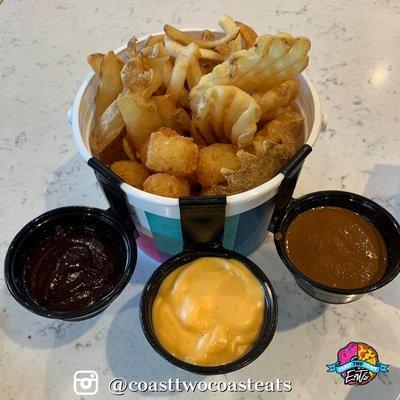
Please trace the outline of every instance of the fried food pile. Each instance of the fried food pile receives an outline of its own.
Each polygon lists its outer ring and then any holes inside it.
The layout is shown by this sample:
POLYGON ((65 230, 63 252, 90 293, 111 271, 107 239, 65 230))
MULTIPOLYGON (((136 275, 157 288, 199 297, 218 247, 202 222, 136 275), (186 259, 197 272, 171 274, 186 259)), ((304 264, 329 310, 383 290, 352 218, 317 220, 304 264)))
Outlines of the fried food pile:
POLYGON ((94 126, 89 139, 92 153, 97 156, 127 183, 139 189, 162 196, 175 197, 194 195, 230 195, 246 191, 262 184, 275 176, 294 154, 304 141, 304 120, 293 104, 300 90, 296 76, 308 66, 309 39, 285 33, 258 35, 248 26, 226 15, 218 22, 225 34, 217 39, 211 31, 205 29, 198 38, 169 25, 164 26, 165 34, 149 37, 140 49, 135 38, 129 40, 124 61, 111 52, 90 54, 88 61, 99 81, 95 101, 94 126))

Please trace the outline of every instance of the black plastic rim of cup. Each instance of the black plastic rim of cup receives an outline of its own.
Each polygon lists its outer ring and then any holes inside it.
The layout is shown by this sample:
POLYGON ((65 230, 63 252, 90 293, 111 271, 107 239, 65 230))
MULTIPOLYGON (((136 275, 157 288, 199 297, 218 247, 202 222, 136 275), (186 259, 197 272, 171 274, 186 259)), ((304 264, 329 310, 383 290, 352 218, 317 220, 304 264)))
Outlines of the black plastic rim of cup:
POLYGON ((376 290, 386 285, 394 279, 400 271, 400 226, 393 216, 384 208, 370 199, 353 193, 341 191, 322 191, 311 193, 294 200, 289 206, 279 223, 275 231, 274 238, 276 248, 280 257, 293 276, 300 287, 309 295, 323 302, 338 304, 342 304, 357 300, 365 294, 376 290), (388 259, 386 271, 384 275, 378 282, 362 288, 354 289, 342 289, 326 286, 312 280, 303 274, 290 260, 286 253, 284 241, 286 231, 291 223, 298 215, 307 210, 322 206, 334 206, 344 208, 357 213, 371 222, 381 234, 383 238, 387 249, 388 259))
POLYGON ((191 372, 206 375, 223 374, 241 369, 256 359, 263 353, 270 343, 276 330, 277 320, 277 299, 271 284, 262 270, 255 264, 247 258, 235 252, 223 248, 209 249, 203 250, 193 250, 181 253, 169 259, 160 266, 155 271, 147 282, 143 290, 140 303, 140 320, 143 331, 148 341, 154 350, 174 365, 191 372), (202 366, 188 363, 177 358, 167 351, 159 342, 153 328, 152 319, 152 308, 154 300, 158 293, 159 288, 162 282, 172 271, 181 266, 196 259, 208 256, 239 260, 250 270, 259 281, 264 289, 265 297, 264 318, 259 337, 250 350, 243 357, 230 363, 214 366, 202 366))
POLYGON ((24 226, 14 238, 9 247, 5 260, 5 278, 8 289, 17 302, 30 311, 40 316, 44 317, 69 321, 78 321, 91 318, 103 311, 122 291, 130 280, 136 264, 137 250, 134 238, 120 222, 108 211, 95 208, 80 206, 71 206, 51 210, 39 216, 24 226), (37 304, 30 296, 25 287, 22 277, 26 259, 35 244, 39 243, 39 237, 54 226, 71 222, 75 218, 79 219, 79 226, 87 226, 97 229, 107 229, 108 235, 120 240, 120 245, 123 250, 123 271, 119 280, 114 289, 97 302, 81 310, 73 311, 58 311, 48 310, 44 307, 37 304))

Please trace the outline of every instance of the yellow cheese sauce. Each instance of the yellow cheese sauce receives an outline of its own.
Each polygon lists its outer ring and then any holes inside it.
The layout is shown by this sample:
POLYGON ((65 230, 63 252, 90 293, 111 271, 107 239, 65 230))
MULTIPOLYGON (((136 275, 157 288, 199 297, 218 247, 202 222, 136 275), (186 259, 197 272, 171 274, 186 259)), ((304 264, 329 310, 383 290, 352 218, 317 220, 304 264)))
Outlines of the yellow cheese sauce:
POLYGON ((240 358, 249 351, 259 336, 264 314, 264 291, 262 285, 246 266, 237 260, 214 257, 203 257, 180 267, 173 271, 163 280, 153 305, 152 314, 152 320, 155 333, 160 343, 169 353, 182 360, 192 364, 207 366, 214 366, 228 363, 240 358))

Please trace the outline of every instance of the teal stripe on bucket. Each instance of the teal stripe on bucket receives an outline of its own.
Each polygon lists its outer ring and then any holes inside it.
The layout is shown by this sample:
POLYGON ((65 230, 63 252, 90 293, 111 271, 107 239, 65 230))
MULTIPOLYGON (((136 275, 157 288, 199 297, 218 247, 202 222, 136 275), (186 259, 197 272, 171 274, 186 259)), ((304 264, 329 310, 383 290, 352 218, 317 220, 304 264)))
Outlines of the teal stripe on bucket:
POLYGON ((183 242, 182 236, 180 220, 176 219, 168 218, 160 216, 147 212, 145 212, 151 231, 153 237, 156 243, 157 249, 161 252, 173 255, 178 253, 183 250, 182 240, 183 242))
POLYGON ((240 217, 240 214, 232 216, 225 218, 225 223, 224 232, 223 243, 224 247, 230 250, 233 250, 235 243, 237 229, 240 217))

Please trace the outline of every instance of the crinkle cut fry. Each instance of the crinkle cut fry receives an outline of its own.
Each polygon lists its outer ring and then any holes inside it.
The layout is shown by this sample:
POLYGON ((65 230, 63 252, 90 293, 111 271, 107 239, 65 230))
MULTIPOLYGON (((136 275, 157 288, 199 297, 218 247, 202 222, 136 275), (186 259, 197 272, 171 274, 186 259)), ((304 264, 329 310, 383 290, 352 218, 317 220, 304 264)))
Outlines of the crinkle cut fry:
POLYGON ((286 36, 282 36, 260 35, 254 46, 247 50, 241 50, 232 54, 228 60, 216 66, 212 72, 202 77, 199 83, 193 90, 194 93, 199 92, 207 88, 217 85, 234 85, 249 93, 261 90, 267 90, 288 79, 292 79, 306 67, 308 63, 308 57, 307 53, 310 47, 310 43, 309 39, 302 37, 290 39, 286 36))
POLYGON ((217 85, 204 91, 199 97, 192 98, 191 107, 194 117, 194 121, 208 144, 211 144, 219 141, 223 143, 230 142, 240 147, 244 147, 249 145, 257 128, 257 123, 261 116, 261 109, 254 98, 242 90, 234 86, 217 85))

